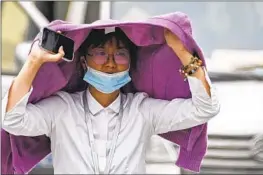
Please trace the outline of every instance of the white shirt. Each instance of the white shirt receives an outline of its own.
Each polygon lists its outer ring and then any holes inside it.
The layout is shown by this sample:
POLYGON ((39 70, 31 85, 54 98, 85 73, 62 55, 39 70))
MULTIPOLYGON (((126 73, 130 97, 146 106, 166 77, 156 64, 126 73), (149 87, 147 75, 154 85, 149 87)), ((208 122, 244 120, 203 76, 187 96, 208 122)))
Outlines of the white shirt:
MULTIPOLYGON (((155 99, 148 97, 146 93, 126 94, 122 94, 110 105, 104 109, 92 96, 89 92, 87 94, 88 104, 93 124, 94 136, 96 140, 96 149, 99 159, 99 168, 102 173, 105 167, 105 163, 117 117, 120 107, 120 100, 123 99, 123 116, 120 133, 118 138, 117 145, 110 171, 111 174, 132 174, 136 173, 145 174, 145 157, 146 149, 152 135, 178 130, 184 129, 202 124, 206 122, 218 113, 220 106, 214 89, 206 73, 206 78, 210 84, 211 98, 207 93, 201 81, 194 77, 187 77, 192 95, 192 99, 182 99, 178 98, 170 101, 155 99)), ((35 104, 27 104, 29 96, 32 92, 32 88, 8 113, 3 112, 2 127, 8 132, 15 135, 36 136, 46 134, 51 140, 51 147, 53 159, 54 174, 94 174, 94 169, 88 137, 82 98, 83 92, 79 92, 71 94, 64 92, 59 92, 52 96, 42 100, 35 104)), ((7 102, 8 94, 2 101, 2 111, 5 111, 7 102)))

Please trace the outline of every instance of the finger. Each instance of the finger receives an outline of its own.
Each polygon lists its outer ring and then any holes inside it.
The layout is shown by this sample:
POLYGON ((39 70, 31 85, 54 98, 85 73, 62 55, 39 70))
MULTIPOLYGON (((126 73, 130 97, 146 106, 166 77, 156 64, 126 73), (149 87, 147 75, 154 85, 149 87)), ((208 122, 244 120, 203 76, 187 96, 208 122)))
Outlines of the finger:
POLYGON ((49 54, 48 59, 51 61, 57 61, 63 58, 65 54, 63 48, 63 47, 62 45, 59 49, 59 50, 57 54, 49 54))
POLYGON ((63 58, 65 54, 64 49, 63 51, 63 46, 60 46, 58 53, 55 55, 58 55, 59 58, 63 58))
POLYGON ((169 37, 171 34, 170 30, 166 28, 164 31, 164 33, 165 37, 169 37))
POLYGON ((63 47, 64 46, 60 46, 59 51, 58 49, 58 53, 62 54, 64 57, 65 53, 63 47))
POLYGON ((170 31, 169 29, 165 28, 164 31, 164 33, 168 34, 170 31))

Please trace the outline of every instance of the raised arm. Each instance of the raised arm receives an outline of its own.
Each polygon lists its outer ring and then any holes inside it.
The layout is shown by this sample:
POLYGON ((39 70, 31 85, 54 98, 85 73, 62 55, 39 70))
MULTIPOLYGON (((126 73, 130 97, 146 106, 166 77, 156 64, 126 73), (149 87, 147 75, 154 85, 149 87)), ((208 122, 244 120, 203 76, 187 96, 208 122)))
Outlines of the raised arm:
POLYGON ((36 75, 43 63, 48 62, 55 62, 61 59, 64 55, 63 48, 60 48, 59 53, 53 54, 47 52, 43 50, 38 46, 37 42, 35 42, 27 60, 23 67, 17 76, 13 81, 6 95, 2 101, 2 128, 14 135, 37 135, 46 134, 49 127, 50 121, 48 118, 48 113, 51 111, 44 111, 49 108, 49 104, 48 104, 50 100, 45 100, 41 102, 36 105, 28 104, 28 99, 32 91, 32 83, 36 75))
MULTIPOLYGON (((140 104, 139 105, 139 110, 150 124, 152 126, 153 134, 157 134, 164 133, 171 131, 186 129, 192 127, 205 123, 219 112, 220 106, 214 87, 213 87, 206 71, 203 67, 199 66, 191 76, 187 76, 192 98, 188 99, 182 99, 178 98, 171 101, 164 100, 160 100, 147 97, 147 95, 143 96, 140 104)), ((166 29, 164 34, 167 44, 172 48, 175 53, 179 58, 184 66, 188 65, 191 61, 193 56, 188 52, 176 35, 175 35, 166 29)))
POLYGON ((8 100, 5 111, 7 112, 11 110, 22 98, 24 96, 28 93, 32 85, 32 83, 36 75, 43 63, 48 62, 55 62, 61 59, 64 55, 64 53, 63 48, 60 48, 59 53, 55 54, 51 54, 43 50, 38 46, 37 42, 34 43, 36 44, 34 44, 27 60, 19 73, 12 83, 8 93, 8 100))
MULTIPOLYGON (((167 45, 172 49, 179 58, 183 66, 187 66, 190 63, 193 56, 184 46, 183 44, 177 36, 167 29, 164 31, 164 35, 166 40, 167 45)), ((201 81, 207 92, 211 97, 211 95, 210 88, 208 80, 205 75, 204 69, 200 69, 199 67, 195 73, 191 75, 191 76, 195 77, 201 81)))

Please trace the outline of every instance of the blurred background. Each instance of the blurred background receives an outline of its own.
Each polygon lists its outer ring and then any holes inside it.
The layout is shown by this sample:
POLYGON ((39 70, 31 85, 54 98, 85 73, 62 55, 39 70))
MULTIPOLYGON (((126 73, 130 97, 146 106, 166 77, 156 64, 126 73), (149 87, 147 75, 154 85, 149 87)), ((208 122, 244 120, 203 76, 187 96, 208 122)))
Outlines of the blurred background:
MULTIPOLYGON (((13 77, 17 75, 25 61, 30 44, 41 27, 46 25, 50 21, 57 19, 67 20, 76 23, 89 23, 99 19, 109 19, 134 20, 147 18, 153 16, 178 11, 188 14, 192 22, 193 32, 194 37, 203 50, 206 58, 209 74, 218 91, 221 104, 221 111, 219 115, 210 121, 208 129, 208 151, 202 163, 201 173, 236 174, 263 174, 263 115, 262 111, 263 97, 263 2, 149 2, 88 1, 83 2, 67 1, 47 1, 7 2, 1 2, 1 40, 2 48, 1 52, 2 66, 2 94, 4 94, 13 77)), ((154 135, 147 153, 147 173, 162 174, 190 174, 191 172, 177 168, 174 164, 178 154, 178 146, 154 135)), ((41 173, 52 174, 52 158, 51 154, 32 170, 31 174, 37 174, 41 173)))

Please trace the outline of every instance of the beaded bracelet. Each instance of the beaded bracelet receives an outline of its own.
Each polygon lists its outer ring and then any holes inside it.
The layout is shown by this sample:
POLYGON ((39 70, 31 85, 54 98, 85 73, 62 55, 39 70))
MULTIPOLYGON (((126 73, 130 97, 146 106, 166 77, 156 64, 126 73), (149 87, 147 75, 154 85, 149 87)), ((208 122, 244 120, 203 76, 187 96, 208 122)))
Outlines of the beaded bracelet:
POLYGON ((188 65, 184 66, 183 65, 181 69, 179 69, 179 71, 184 77, 184 81, 186 81, 188 75, 193 75, 198 69, 202 64, 202 60, 201 60, 196 57, 192 57, 191 60, 191 61, 188 65))

